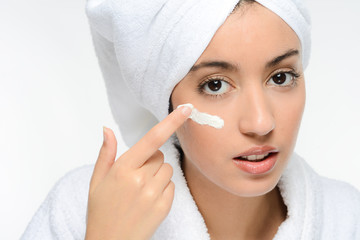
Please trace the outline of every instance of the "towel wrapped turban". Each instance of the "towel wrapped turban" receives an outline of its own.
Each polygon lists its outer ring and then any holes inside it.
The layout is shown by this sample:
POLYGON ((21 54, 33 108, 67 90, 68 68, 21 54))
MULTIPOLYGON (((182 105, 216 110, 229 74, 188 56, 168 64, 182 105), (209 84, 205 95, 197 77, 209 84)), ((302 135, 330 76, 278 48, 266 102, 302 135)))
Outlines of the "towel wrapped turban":
MULTIPOLYGON (((109 103, 115 120, 119 126, 124 141, 130 147, 142 137, 147 131, 168 114, 169 99, 173 89, 178 82, 183 79, 208 45, 217 30, 221 26, 240 0, 87 0, 86 10, 90 25, 94 44, 106 85, 109 103)), ((268 8, 280 17, 294 30, 301 42, 304 70, 308 63, 310 54, 310 18, 302 0, 258 0, 257 2, 268 8)))

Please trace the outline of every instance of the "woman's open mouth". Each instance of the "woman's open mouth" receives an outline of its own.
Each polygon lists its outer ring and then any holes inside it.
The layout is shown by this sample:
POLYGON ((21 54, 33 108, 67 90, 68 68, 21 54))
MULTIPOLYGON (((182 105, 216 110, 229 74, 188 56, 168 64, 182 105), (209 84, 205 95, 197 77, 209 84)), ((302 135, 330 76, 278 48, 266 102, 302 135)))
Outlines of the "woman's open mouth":
POLYGON ((236 157, 235 159, 247 161, 256 162, 260 162, 266 159, 269 155, 274 154, 276 153, 266 153, 268 154, 258 155, 254 155, 244 156, 236 157))
POLYGON ((278 151, 271 147, 266 146, 264 147, 257 147, 252 149, 248 151, 244 154, 242 154, 237 157, 233 158, 233 162, 234 162, 236 166, 245 172, 252 174, 263 174, 268 172, 273 169, 276 163, 278 154, 278 151))

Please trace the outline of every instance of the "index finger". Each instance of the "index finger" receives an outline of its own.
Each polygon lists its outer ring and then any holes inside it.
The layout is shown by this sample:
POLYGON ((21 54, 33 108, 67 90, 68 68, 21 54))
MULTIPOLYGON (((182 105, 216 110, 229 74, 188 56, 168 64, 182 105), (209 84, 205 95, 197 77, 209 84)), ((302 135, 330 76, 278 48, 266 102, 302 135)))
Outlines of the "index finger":
POLYGON ((140 167, 161 147, 180 126, 185 122, 192 112, 192 108, 187 105, 179 107, 172 112, 165 118, 161 122, 157 124, 148 132, 134 145, 126 152, 119 158, 124 160, 129 162, 131 166, 136 168, 140 167))

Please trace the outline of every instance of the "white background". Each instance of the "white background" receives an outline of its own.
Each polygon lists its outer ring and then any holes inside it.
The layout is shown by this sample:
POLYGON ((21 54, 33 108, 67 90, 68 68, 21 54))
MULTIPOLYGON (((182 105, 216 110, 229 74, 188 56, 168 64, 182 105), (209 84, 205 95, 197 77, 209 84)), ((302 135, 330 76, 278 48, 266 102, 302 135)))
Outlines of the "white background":
MULTIPOLYGON (((84 1, 64 0, 60 1, 50 0, 16 1, 3 1, 0 8, 0 202, 0 239, 18 239, 21 235, 33 215, 55 182, 67 172, 77 167, 95 162, 102 142, 102 125, 115 129, 119 144, 118 156, 125 149, 107 103, 107 96, 92 45, 87 21, 84 11, 84 1)), ((315 0, 309 2, 313 25, 313 45, 310 65, 305 73, 307 82, 307 104, 296 150, 301 155, 305 157, 313 168, 320 174, 348 182, 360 189, 360 159, 359 155, 360 117, 360 79, 359 75, 360 51, 360 2, 356 0, 315 0)))

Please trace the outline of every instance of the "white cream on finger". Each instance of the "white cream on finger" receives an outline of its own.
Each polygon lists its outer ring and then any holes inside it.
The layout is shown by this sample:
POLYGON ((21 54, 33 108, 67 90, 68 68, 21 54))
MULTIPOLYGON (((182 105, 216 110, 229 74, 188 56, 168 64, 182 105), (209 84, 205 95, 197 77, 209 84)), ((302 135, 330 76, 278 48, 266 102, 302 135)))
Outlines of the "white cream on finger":
POLYGON ((192 113, 190 114, 189 118, 201 125, 208 125, 215 128, 220 129, 224 126, 224 120, 219 117, 215 115, 212 115, 198 111, 192 104, 188 103, 187 104, 183 104, 178 106, 177 108, 181 107, 182 106, 188 106, 192 109, 192 113))

